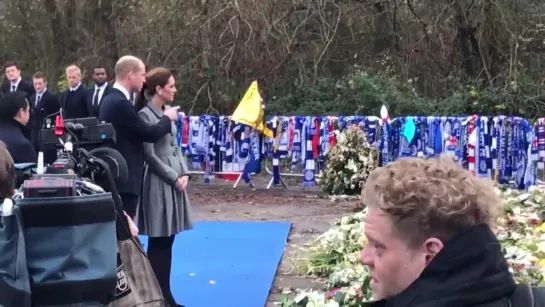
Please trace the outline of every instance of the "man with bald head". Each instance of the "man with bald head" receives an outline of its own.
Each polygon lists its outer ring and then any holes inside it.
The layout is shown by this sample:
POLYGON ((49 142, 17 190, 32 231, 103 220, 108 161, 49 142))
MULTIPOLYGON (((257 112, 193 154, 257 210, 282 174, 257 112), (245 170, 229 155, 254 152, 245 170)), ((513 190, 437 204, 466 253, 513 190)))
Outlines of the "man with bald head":
POLYGON ((90 111, 87 102, 86 95, 87 91, 81 82, 81 71, 79 67, 75 65, 71 65, 66 68, 65 73, 69 88, 61 93, 61 106, 63 110, 63 116, 65 119, 80 118, 90 117, 90 111))
POLYGON ((141 60, 133 56, 125 56, 119 59, 115 67, 115 83, 111 91, 103 98, 98 110, 99 120, 112 123, 116 131, 116 143, 115 147, 124 157, 128 165, 129 177, 126 183, 118 188, 126 212, 132 219, 136 214, 137 204, 141 193, 143 174, 143 142, 154 143, 171 131, 171 122, 177 118, 177 108, 171 108, 167 110, 157 124, 150 126, 140 119, 132 102, 133 94, 141 92, 145 79, 145 66, 141 60))

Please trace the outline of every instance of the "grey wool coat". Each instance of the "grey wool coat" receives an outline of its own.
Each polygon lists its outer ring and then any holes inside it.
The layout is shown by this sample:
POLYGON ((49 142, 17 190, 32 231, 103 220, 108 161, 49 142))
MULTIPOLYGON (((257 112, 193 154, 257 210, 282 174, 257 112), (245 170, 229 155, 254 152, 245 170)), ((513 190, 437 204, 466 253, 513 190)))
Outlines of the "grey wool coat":
MULTIPOLYGON (((192 229, 193 225, 191 214, 190 202, 186 191, 180 192, 175 187, 175 183, 178 177, 189 174, 185 158, 177 145, 176 139, 177 127, 173 121, 171 132, 155 143, 144 143, 144 168, 143 189, 136 220, 141 234, 153 237, 162 237, 174 235, 182 231, 192 229)), ((140 119, 151 125, 156 124, 163 115, 163 110, 150 103, 139 112, 140 119)))

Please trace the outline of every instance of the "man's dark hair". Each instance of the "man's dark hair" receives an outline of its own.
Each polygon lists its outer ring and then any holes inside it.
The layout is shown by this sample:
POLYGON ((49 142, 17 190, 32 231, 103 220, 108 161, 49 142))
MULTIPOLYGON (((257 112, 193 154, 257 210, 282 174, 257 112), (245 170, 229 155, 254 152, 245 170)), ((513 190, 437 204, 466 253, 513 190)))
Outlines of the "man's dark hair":
POLYGON ((0 199, 9 198, 13 196, 15 187, 16 177, 14 162, 5 144, 0 141, 0 199))
POLYGON ((18 64, 14 61, 8 61, 10 62, 6 62, 4 65, 4 70, 6 70, 8 68, 13 66, 17 68, 18 70, 19 68, 18 64))
POLYGON ((44 79, 42 80, 47 81, 47 79, 45 73, 44 73, 40 71, 39 71, 35 73, 34 73, 32 77, 34 79, 44 79))
POLYGON ((28 108, 29 103, 24 92, 13 92, 3 96, 0 100, 0 120, 4 120, 13 119, 16 115, 19 110, 28 108))

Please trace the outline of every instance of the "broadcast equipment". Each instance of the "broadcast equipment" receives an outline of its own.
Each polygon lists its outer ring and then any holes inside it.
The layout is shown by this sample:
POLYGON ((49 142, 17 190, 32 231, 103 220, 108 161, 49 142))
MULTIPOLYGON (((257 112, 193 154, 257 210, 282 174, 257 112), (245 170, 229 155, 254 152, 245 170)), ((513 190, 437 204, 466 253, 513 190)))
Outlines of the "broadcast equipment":
POLYGON ((21 186, 13 198, 21 212, 26 251, 27 265, 32 283, 32 300, 34 306, 55 306, 76 304, 80 306, 103 306, 114 300, 119 279, 118 272, 117 241, 121 238, 131 238, 130 230, 116 186, 118 182, 127 181, 128 169, 125 159, 113 148, 98 148, 88 151, 83 147, 94 147, 115 142, 115 132, 111 124, 101 124, 95 119, 78 119, 63 121, 59 114, 54 127, 49 126, 42 130, 40 138, 43 145, 56 146, 60 143, 65 149, 58 152, 57 160, 41 174, 37 174, 37 170, 44 170, 42 157, 36 168, 34 164, 16 165, 16 172, 23 181, 21 186))
MULTIPOLYGON (((118 152, 110 148, 95 149, 96 155, 102 155, 109 163, 102 160, 83 148, 79 148, 74 152, 65 152, 66 159, 72 162, 65 164, 66 168, 49 167, 45 174, 35 174, 25 181, 14 199, 21 212, 26 249, 27 265, 32 282, 32 301, 35 306, 54 306, 74 304, 90 304, 95 307, 105 305, 115 299, 118 281, 117 242, 120 232, 130 233, 127 220, 123 213, 122 205, 110 167, 110 163, 120 181, 127 178, 127 164, 118 152), (102 188, 94 182, 100 182, 106 188, 102 188)), ((17 165, 18 171, 27 171, 33 165, 17 165)))
POLYGON ((69 119, 63 120, 61 116, 57 115, 55 125, 52 125, 51 118, 46 118, 40 134, 40 140, 44 146, 53 145, 59 147, 62 143, 66 142, 68 138, 74 138, 77 142, 77 146, 89 149, 90 147, 95 148, 102 145, 109 144, 115 144, 116 140, 115 130, 112 125, 113 124, 100 122, 95 117, 85 118, 69 119), (64 136, 65 140, 60 143, 59 140, 64 136))

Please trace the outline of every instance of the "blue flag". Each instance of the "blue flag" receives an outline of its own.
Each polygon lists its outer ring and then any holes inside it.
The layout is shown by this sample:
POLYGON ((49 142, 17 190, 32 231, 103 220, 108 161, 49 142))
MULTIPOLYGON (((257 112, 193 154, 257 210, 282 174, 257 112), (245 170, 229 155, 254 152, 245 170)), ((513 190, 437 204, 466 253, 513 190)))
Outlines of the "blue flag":
POLYGON ((259 134, 254 130, 252 129, 250 137, 250 148, 247 161, 243 170, 242 177, 246 184, 250 184, 250 174, 257 174, 261 172, 261 160, 260 139, 259 134))

